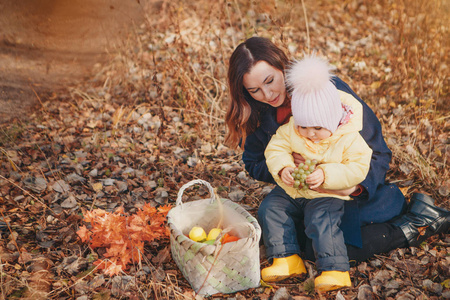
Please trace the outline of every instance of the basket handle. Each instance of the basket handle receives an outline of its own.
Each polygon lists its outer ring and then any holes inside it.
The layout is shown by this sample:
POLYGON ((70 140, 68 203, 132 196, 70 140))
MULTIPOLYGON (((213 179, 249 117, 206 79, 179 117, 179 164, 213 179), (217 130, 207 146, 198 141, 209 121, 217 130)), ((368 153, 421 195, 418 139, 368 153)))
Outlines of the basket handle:
POLYGON ((184 190, 192 186, 197 184, 201 184, 206 185, 206 186, 208 189, 211 196, 211 203, 215 202, 214 201, 214 191, 211 185, 206 181, 199 179, 195 179, 197 180, 193 180, 183 185, 179 190, 176 202, 176 206, 181 205, 182 207, 182 197, 184 190))

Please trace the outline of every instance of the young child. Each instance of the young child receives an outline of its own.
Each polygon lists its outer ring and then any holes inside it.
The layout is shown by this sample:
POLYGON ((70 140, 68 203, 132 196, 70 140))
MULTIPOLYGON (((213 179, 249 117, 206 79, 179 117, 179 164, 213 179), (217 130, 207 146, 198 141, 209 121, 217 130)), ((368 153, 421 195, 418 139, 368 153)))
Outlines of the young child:
MULTIPOLYGON (((332 82, 330 67, 326 61, 315 56, 308 56, 300 61, 295 61, 286 74, 287 82, 292 91, 291 107, 292 115, 288 123, 280 127, 270 141, 265 151, 266 162, 269 170, 277 183, 292 199, 292 209, 273 217, 269 229, 281 237, 279 243, 292 243, 296 232, 295 221, 304 219, 305 234, 311 239, 316 259, 316 267, 320 274, 315 280, 316 290, 327 291, 351 285, 347 252, 342 231, 339 227, 344 209, 344 201, 353 200, 348 196, 340 196, 329 192, 333 190, 344 190, 355 186, 364 180, 369 170, 372 151, 358 132, 362 129, 362 106, 358 101, 338 91, 332 82), (292 175, 295 168, 293 153, 298 153, 306 160, 316 160, 317 164, 313 171, 307 176, 305 181, 309 188, 298 188, 292 175)), ((275 281, 298 274, 306 273, 303 262, 297 253, 286 252, 284 257, 274 257, 272 265, 262 270, 262 279, 266 281, 275 281)), ((281 247, 275 244, 269 247, 281 247)))

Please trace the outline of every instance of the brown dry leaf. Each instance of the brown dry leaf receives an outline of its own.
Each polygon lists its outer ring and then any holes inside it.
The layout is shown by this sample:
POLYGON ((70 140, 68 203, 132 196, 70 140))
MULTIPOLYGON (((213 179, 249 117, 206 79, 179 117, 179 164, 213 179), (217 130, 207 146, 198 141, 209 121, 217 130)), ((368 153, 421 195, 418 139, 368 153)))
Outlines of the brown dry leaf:
POLYGON ((20 254, 18 262, 21 264, 25 264, 31 261, 32 259, 32 255, 29 253, 25 251, 21 251, 20 254))
POLYGON ((370 86, 371 88, 376 90, 377 89, 381 86, 382 82, 380 81, 374 81, 370 86))
POLYGON ((97 183, 92 184, 92 187, 95 192, 98 192, 102 190, 103 188, 103 184, 101 182, 97 182, 97 183))
POLYGON ((51 284, 53 280, 53 275, 47 270, 39 270, 41 271, 33 272, 27 280, 27 284, 28 288, 23 297, 23 299, 48 299, 48 294, 51 290, 51 284))
POLYGON ((409 186, 404 186, 406 187, 401 187, 399 188, 400 190, 404 196, 408 195, 408 192, 410 188, 409 186))
POLYGON ((171 255, 169 247, 165 247, 165 248, 159 251, 156 257, 153 257, 152 262, 154 264, 159 266, 160 265, 166 261, 170 256, 171 255))
POLYGON ((439 187, 438 191, 441 196, 446 197, 450 194, 450 181, 448 181, 443 184, 443 185, 439 187))

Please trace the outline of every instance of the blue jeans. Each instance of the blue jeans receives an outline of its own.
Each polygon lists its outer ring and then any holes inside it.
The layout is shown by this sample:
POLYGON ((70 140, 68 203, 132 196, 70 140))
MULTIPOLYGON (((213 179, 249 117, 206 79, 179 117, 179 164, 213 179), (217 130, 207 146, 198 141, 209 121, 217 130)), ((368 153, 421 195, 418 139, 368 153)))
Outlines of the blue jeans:
POLYGON ((312 240, 312 244, 316 260, 316 266, 319 271, 328 271, 332 270, 343 271, 348 271, 350 266, 347 254, 347 250, 342 231, 339 227, 344 210, 344 200, 330 197, 311 199, 298 198, 296 199, 291 198, 284 190, 277 186, 266 197, 262 202, 258 210, 258 219, 262 229, 263 239, 266 250, 266 254, 269 259, 280 257, 285 257, 294 254, 300 254, 301 251, 297 236, 299 234, 298 230, 304 230, 306 236, 312 240))

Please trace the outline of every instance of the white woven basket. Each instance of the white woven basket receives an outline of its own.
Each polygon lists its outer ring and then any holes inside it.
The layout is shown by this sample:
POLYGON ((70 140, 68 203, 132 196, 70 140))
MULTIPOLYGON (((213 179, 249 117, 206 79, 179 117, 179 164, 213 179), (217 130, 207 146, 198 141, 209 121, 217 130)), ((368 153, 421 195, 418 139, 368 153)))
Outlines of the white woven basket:
POLYGON ((221 215, 219 206, 215 198, 214 190, 208 182, 201 180, 194 180, 184 185, 179 191, 175 207, 170 210, 167 216, 168 223, 170 230, 170 239, 172 256, 180 270, 195 292, 201 295, 212 295, 218 293, 231 293, 260 286, 260 266, 259 243, 261 235, 261 229, 256 219, 237 203, 227 199, 221 199, 223 214, 223 234, 227 232, 239 237, 238 241, 221 244, 217 241, 214 245, 196 242, 186 237, 193 226, 201 226, 206 232, 217 226, 221 215), (185 189, 196 184, 206 185, 212 198, 182 203, 182 196, 185 189))

